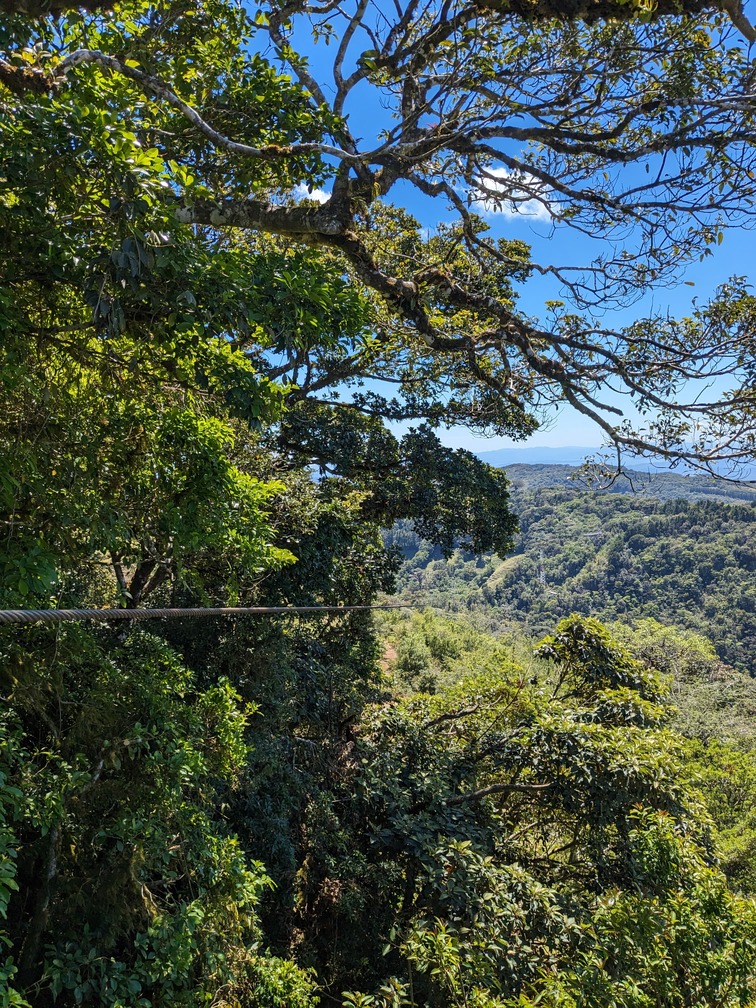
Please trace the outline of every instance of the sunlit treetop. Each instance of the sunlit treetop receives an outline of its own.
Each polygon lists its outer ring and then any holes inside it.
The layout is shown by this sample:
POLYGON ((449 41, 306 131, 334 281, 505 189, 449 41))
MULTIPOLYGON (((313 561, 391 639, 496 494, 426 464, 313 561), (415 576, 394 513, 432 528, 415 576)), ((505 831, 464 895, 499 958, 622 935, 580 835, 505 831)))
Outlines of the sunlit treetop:
MULTIPOLYGON (((753 299, 735 282, 683 321, 649 318, 617 331, 593 318, 595 305, 629 304, 652 285, 674 281, 686 264, 708 254, 728 224, 747 224, 753 214, 756 179, 754 64, 748 47, 756 36, 741 7, 729 4, 530 4, 407 2, 390 6, 358 0, 246 8, 218 2, 180 8, 175 4, 122 4, 103 14, 78 11, 50 20, 36 6, 10 5, 28 17, 12 17, 1 74, 15 108, 35 104, 49 116, 69 103, 102 109, 114 133, 122 123, 152 156, 163 187, 162 206, 175 222, 207 228, 206 236, 252 234, 254 246, 290 250, 302 243, 332 264, 368 308, 367 324, 325 354, 318 342, 283 348, 274 365, 277 379, 297 378, 301 398, 377 376, 395 383, 399 399, 358 397, 353 406, 407 420, 417 416, 522 437, 553 403, 566 402, 593 419, 617 447, 710 468, 754 454, 753 299), (521 242, 491 239, 480 210, 528 204, 559 227, 600 239, 598 256, 580 268, 557 262, 531 262, 521 242), (565 298, 544 320, 518 312, 516 289, 539 272, 561 280, 565 298), (429 237, 401 208, 410 190, 439 204, 437 219, 453 214, 457 222, 429 237), (615 391, 632 395, 635 412, 648 421, 631 428, 616 405, 615 391)), ((262 369, 271 361, 249 344, 262 369)))

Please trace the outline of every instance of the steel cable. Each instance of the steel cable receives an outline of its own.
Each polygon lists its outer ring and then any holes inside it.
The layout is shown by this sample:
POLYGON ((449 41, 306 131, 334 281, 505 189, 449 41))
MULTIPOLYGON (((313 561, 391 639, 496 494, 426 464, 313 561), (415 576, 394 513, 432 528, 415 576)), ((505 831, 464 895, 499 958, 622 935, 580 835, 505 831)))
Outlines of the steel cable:
POLYGON ((192 608, 143 608, 95 609, 91 608, 44 610, 23 609, 17 610, 0 610, 0 625, 43 623, 55 623, 90 620, 99 622, 122 621, 136 621, 148 619, 194 617, 257 615, 365 611, 413 607, 407 604, 395 604, 340 606, 291 606, 192 608))

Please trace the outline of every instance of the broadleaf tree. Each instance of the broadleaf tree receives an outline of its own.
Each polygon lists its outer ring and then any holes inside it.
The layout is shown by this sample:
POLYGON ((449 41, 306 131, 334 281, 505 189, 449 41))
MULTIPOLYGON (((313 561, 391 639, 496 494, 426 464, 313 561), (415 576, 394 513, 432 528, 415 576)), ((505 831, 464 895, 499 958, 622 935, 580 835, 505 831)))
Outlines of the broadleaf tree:
POLYGON ((106 130, 84 128, 82 142, 92 150, 127 126, 144 157, 153 158, 164 174, 163 208, 170 219, 279 249, 304 246, 336 264, 368 306, 364 330, 341 340, 328 356, 312 345, 279 347, 280 359, 257 362, 300 385, 302 399, 377 374, 400 393, 395 397, 372 391, 339 407, 413 419, 419 414, 519 437, 555 402, 566 402, 595 420, 610 442, 631 452, 652 453, 706 468, 745 461, 753 451, 752 299, 737 281, 678 321, 659 314, 615 330, 593 308, 628 302, 651 286, 678 278, 686 263, 708 254, 726 226, 751 217, 756 180, 753 144, 753 30, 738 3, 714 4, 447 4, 409 0, 390 11, 364 1, 336 10, 329 2, 241 7, 126 4, 98 17, 71 11, 59 19, 13 18, 5 50, 6 82, 24 104, 60 110, 73 100, 111 118, 106 130), (492 207, 539 213, 555 226, 598 242, 583 264, 531 261, 522 243, 490 239, 479 212, 492 207), (565 294, 540 320, 519 311, 511 290, 536 273, 560 280, 565 294), (434 215, 452 220, 430 237, 400 207, 408 191, 439 205, 434 215), (624 417, 612 393, 615 388, 634 397, 635 413, 624 417), (374 129, 361 121, 359 106, 376 109, 374 129))

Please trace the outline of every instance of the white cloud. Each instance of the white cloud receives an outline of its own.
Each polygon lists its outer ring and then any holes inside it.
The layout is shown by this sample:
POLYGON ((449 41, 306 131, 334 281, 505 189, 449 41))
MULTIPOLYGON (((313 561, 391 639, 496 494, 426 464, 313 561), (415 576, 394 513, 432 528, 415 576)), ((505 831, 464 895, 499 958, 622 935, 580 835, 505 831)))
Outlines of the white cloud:
POLYGON ((502 215, 509 218, 524 217, 541 220, 551 220, 558 212, 558 205, 549 198, 549 191, 546 185, 530 174, 501 167, 488 169, 485 177, 480 177, 470 190, 471 200, 471 209, 489 215, 502 215))
POLYGON ((321 189, 314 188, 310 191, 306 184, 300 183, 294 188, 293 193, 294 197, 299 200, 306 199, 313 200, 321 204, 327 202, 330 198, 330 194, 321 189))

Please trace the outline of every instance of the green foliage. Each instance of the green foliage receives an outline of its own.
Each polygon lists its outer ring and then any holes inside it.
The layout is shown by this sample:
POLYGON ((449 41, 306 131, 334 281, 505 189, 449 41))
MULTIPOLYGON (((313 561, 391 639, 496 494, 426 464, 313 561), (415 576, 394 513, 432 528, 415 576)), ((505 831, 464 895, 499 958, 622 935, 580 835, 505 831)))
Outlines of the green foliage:
POLYGON ((677 681, 688 681, 716 675, 721 666, 711 641, 699 634, 664 625, 651 617, 633 621, 633 625, 618 623, 611 626, 612 635, 626 645, 647 665, 653 667, 677 681))
MULTIPOLYGON (((409 499, 401 505, 392 509, 394 519, 414 515, 414 526, 420 535, 440 545, 445 553, 450 553, 455 545, 478 552, 491 548, 501 555, 511 550, 516 521, 509 507, 508 482, 501 472, 483 464, 469 451, 444 449, 429 428, 422 427, 406 435, 402 442, 402 458, 399 472, 378 486, 373 495, 380 501, 397 493, 395 486, 397 481, 409 484, 409 499)), ((381 502, 382 518, 392 512, 381 502)))
POLYGON ((594 699, 604 692, 620 693, 623 689, 636 694, 643 700, 659 701, 663 694, 656 676, 612 639, 608 632, 597 620, 574 615, 560 622, 557 633, 543 640, 536 652, 537 656, 556 663, 570 679, 574 696, 594 699))
POLYGON ((494 637, 475 627, 473 621, 464 621, 427 610, 409 611, 381 613, 378 624, 384 645, 384 664, 397 684, 410 691, 432 693, 440 686, 448 687, 454 683, 484 669, 493 671, 507 661, 516 660, 519 665, 542 667, 543 663, 534 662, 527 643, 523 644, 509 636, 494 637))
POLYGON ((667 816, 641 811, 632 813, 629 840, 640 875, 645 877, 642 893, 609 891, 598 900, 588 939, 564 974, 547 986, 546 1004, 576 1003, 597 1008, 608 1004, 632 1008, 653 1008, 667 1004, 750 1005, 753 998, 752 960, 756 935, 756 914, 752 903, 729 894, 720 875, 709 868, 696 845, 678 831, 667 816), (646 888, 651 881, 653 896, 646 888))
MULTIPOLYGON (((23 816, 25 804, 23 791, 10 781, 18 756, 18 733, 13 731, 6 714, 0 727, 0 917, 3 921, 7 918, 8 906, 13 895, 19 891, 17 876, 18 839, 16 833, 17 825, 23 816)), ((12 943, 4 928, 0 933, 0 947, 3 957, 0 967, 0 998, 4 1005, 28 1008, 28 1003, 15 988, 17 969, 12 957, 6 954, 12 943)))
POLYGON ((264 486, 231 463, 229 455, 245 429, 278 417, 284 394, 226 339, 229 327, 251 328, 251 307, 235 295, 246 273, 240 252, 212 256, 207 242, 178 227, 165 203, 166 168, 156 149, 146 149, 123 110, 50 98, 33 105, 11 105, 2 125, 5 160, 0 215, 4 268, 0 304, 0 323, 5 334, 0 371, 4 406, 0 440, 4 466, 0 502, 10 532, 4 562, 5 605, 76 597, 82 575, 91 581, 92 565, 111 560, 120 598, 134 603, 165 581, 196 579, 203 552, 212 550, 248 577, 288 559, 272 549, 265 528, 265 506, 279 485, 264 486), (51 143, 61 152, 51 165, 48 155, 51 143))
POLYGON ((670 677, 671 687, 670 698, 675 707, 674 724, 678 731, 705 744, 710 740, 718 739, 747 748, 752 745, 756 707, 756 685, 752 676, 728 667, 719 660, 711 641, 691 631, 683 631, 648 618, 632 624, 612 624, 612 633, 638 658, 670 677))
POLYGON ((511 549, 517 525, 509 503, 508 482, 504 474, 482 462, 469 451, 446 449, 428 423, 411 430, 398 441, 377 417, 362 417, 347 410, 333 410, 329 407, 299 404, 286 415, 282 427, 282 440, 295 458, 307 463, 315 460, 324 478, 324 490, 328 491, 328 478, 336 477, 336 493, 344 494, 344 484, 363 495, 361 506, 365 519, 384 527, 409 517, 418 533, 439 546, 446 556, 457 546, 481 551, 492 548, 502 555, 511 549))
MULTIPOLYGON (((573 612, 640 626, 647 620, 710 638, 720 659, 740 670, 750 671, 756 630, 751 572, 754 564, 753 530, 756 513, 751 503, 727 503, 710 497, 704 482, 705 500, 655 497, 650 494, 602 492, 564 481, 559 467, 518 467, 509 492, 520 529, 513 555, 502 560, 456 551, 447 562, 401 526, 386 535, 387 545, 399 545, 406 559, 398 582, 401 597, 453 610, 472 610, 493 627, 519 628, 532 635, 545 633, 554 620, 573 612)), ((664 663, 664 648, 679 649, 667 630, 653 636, 639 654, 645 660, 664 663)), ((656 474, 653 493, 666 492, 666 474, 656 474)), ((692 663, 713 661, 698 648, 699 655, 689 654, 692 663)), ((690 496, 699 483, 691 478, 682 486, 690 496)), ((675 489, 682 478, 669 476, 675 489)), ((698 647, 688 638, 687 650, 698 647)))
POLYGON ((721 867, 731 888, 752 895, 756 890, 756 879, 753 872, 756 754, 754 750, 754 712, 756 708, 756 686, 752 678, 727 667, 719 661, 710 641, 694 633, 665 626, 652 619, 642 619, 634 626, 614 624, 611 632, 634 654, 669 677, 672 708, 671 725, 690 740, 684 760, 685 773, 700 792, 715 825, 721 867))
POLYGON ((23 936, 18 963, 26 987, 34 980, 35 1004, 66 994, 78 1004, 205 1004, 205 994, 245 976, 244 948, 256 942, 255 905, 268 882, 261 865, 249 862, 218 816, 217 804, 240 771, 247 753, 243 731, 249 714, 227 682, 202 690, 174 652, 152 634, 132 632, 121 645, 107 629, 96 635, 76 627, 54 635, 40 629, 33 652, 6 640, 4 660, 12 675, 9 696, 16 712, 13 730, 17 752, 10 781, 15 793, 18 837, 18 881, 26 909, 11 900, 8 923, 23 936), (42 692, 35 683, 42 673, 48 685, 42 692), (46 649, 49 667, 40 664, 46 649), (41 956, 43 975, 35 972, 41 956))
MULTIPOLYGON (((6 633, 4 692, 20 718, 24 746, 13 783, 27 796, 19 814, 25 825, 20 849, 21 891, 38 915, 13 905, 9 922, 25 989, 34 988, 39 1005, 58 992, 58 1003, 156 1005, 222 1003, 261 1006, 314 1003, 315 979, 293 961, 283 935, 303 805, 329 781, 317 752, 332 745, 343 724, 356 717, 376 681, 374 644, 364 614, 347 615, 338 620, 232 624, 180 621, 152 633, 79 627, 6 633), (256 859, 263 854, 279 886, 275 896, 267 888, 268 874, 256 859), (280 955, 267 953, 267 933, 279 939, 280 955)), ((341 501, 301 475, 285 476, 291 496, 278 495, 271 518, 278 542, 297 551, 300 563, 269 574, 261 602, 357 604, 387 585, 391 570, 376 530, 364 522, 357 499, 341 501)), ((229 582, 224 553, 217 547, 202 554, 200 570, 205 591, 222 596, 229 582)))
POLYGON ((704 741, 697 739, 692 742, 686 762, 686 770, 691 776, 694 786, 699 787, 716 826, 721 865, 730 886, 735 890, 751 895, 756 894, 756 873, 754 869, 754 855, 756 851, 756 754, 753 747, 753 737, 735 742, 723 740, 713 736, 704 741))
POLYGON ((264 519, 266 506, 281 485, 273 483, 266 485, 239 470, 228 457, 239 434, 224 420, 208 415, 203 407, 159 398, 160 386, 153 390, 139 382, 123 385, 124 372, 103 376, 98 370, 74 366, 56 353, 36 361, 39 371, 29 375, 29 387, 7 395, 2 440, 9 476, 3 487, 3 510, 11 529, 3 562, 6 606, 28 598, 42 604, 52 597, 77 597, 76 579, 93 572, 107 557, 112 563, 121 596, 137 605, 140 597, 163 582, 196 578, 203 554, 210 550, 250 575, 291 558, 271 547, 264 519))
MULTIPOLYGON (((712 827, 680 764, 686 750, 669 730, 661 682, 594 620, 572 616, 527 659, 519 645, 424 615, 387 618, 384 662, 369 616, 341 613, 275 622, 176 622, 154 628, 73 625, 3 631, 0 858, 0 999, 10 1005, 123 1008, 310 1008, 320 997, 355 1005, 496 1008, 541 1003, 617 1006, 747 1004, 755 954, 752 904, 731 895, 716 867, 712 827)), ((405 518, 483 595, 505 597, 510 573, 454 549, 509 551, 515 531, 506 477, 469 454, 443 448, 435 428, 449 422, 521 436, 533 429, 540 386, 491 341, 491 329, 510 332, 516 285, 532 270, 523 242, 481 240, 486 226, 475 215, 425 236, 410 215, 378 198, 394 168, 338 173, 342 212, 318 230, 316 201, 297 202, 295 186, 317 186, 334 173, 319 144, 325 134, 348 146, 348 123, 307 83, 305 63, 283 41, 279 53, 302 77, 297 84, 251 47, 267 20, 225 0, 183 5, 126 0, 109 13, 9 21, 2 28, 4 83, 25 63, 38 86, 3 89, 0 185, 0 395, 0 519, 4 526, 1 604, 50 606, 217 602, 360 605, 391 589, 397 558, 381 541, 378 527, 405 518), (188 127, 179 100, 190 101, 215 127, 265 152, 240 160, 218 139, 188 127), (66 81, 46 77, 73 48, 119 55, 69 65, 66 81), (229 204, 258 218, 245 235, 218 221, 229 204), (485 346, 482 356, 459 354, 460 332, 485 346), (387 419, 417 422, 399 441, 383 424, 387 419)), ((690 761, 715 754, 707 779, 730 879, 749 889, 751 764, 702 738, 690 761)), ((602 508, 586 511, 563 493, 564 528, 600 523, 608 538, 591 553, 577 539, 569 562, 583 583, 621 584, 629 548, 602 508)), ((713 660, 704 645, 670 640, 652 627, 650 660, 669 652, 690 666, 713 660)), ((496 86, 495 49, 487 41, 464 70, 496 86)), ((686 70, 722 84, 724 69, 702 54, 686 70)), ((717 323, 742 325, 752 303, 735 297, 717 323)), ((539 503, 522 510, 526 535, 547 520, 539 503)), ((671 332, 689 342, 700 335, 701 314, 671 332)), ((728 545, 743 565, 751 562, 737 526, 728 545)), ((544 37, 505 52, 513 67, 544 37)), ((410 129, 432 140, 422 113, 410 129)), ((704 522, 709 512, 691 506, 682 515, 704 522)), ((669 563, 688 572, 689 562, 679 549, 669 563)), ((669 93, 687 93, 678 67, 669 93)), ((358 71, 381 74, 364 53, 358 71)), ((422 156, 435 173, 435 140, 422 156)), ((533 605, 533 625, 552 609, 533 605)))
POLYGON ((481 634, 426 616, 388 619, 389 649, 400 653, 401 635, 423 641, 428 654, 443 655, 459 647, 469 672, 458 681, 434 679, 434 694, 416 695, 366 711, 351 744, 342 749, 330 794, 321 796, 308 813, 303 867, 297 878, 297 919, 307 940, 303 952, 323 963, 327 989, 347 988, 346 1005, 552 1004, 633 1005, 749 1003, 756 919, 751 904, 729 894, 723 876, 713 867, 710 830, 699 800, 679 783, 683 747, 663 725, 666 714, 656 703, 664 687, 594 621, 566 620, 540 651, 550 659, 525 669, 506 657, 506 646, 492 640, 486 655, 481 634), (459 642, 474 639, 471 653, 459 642))

